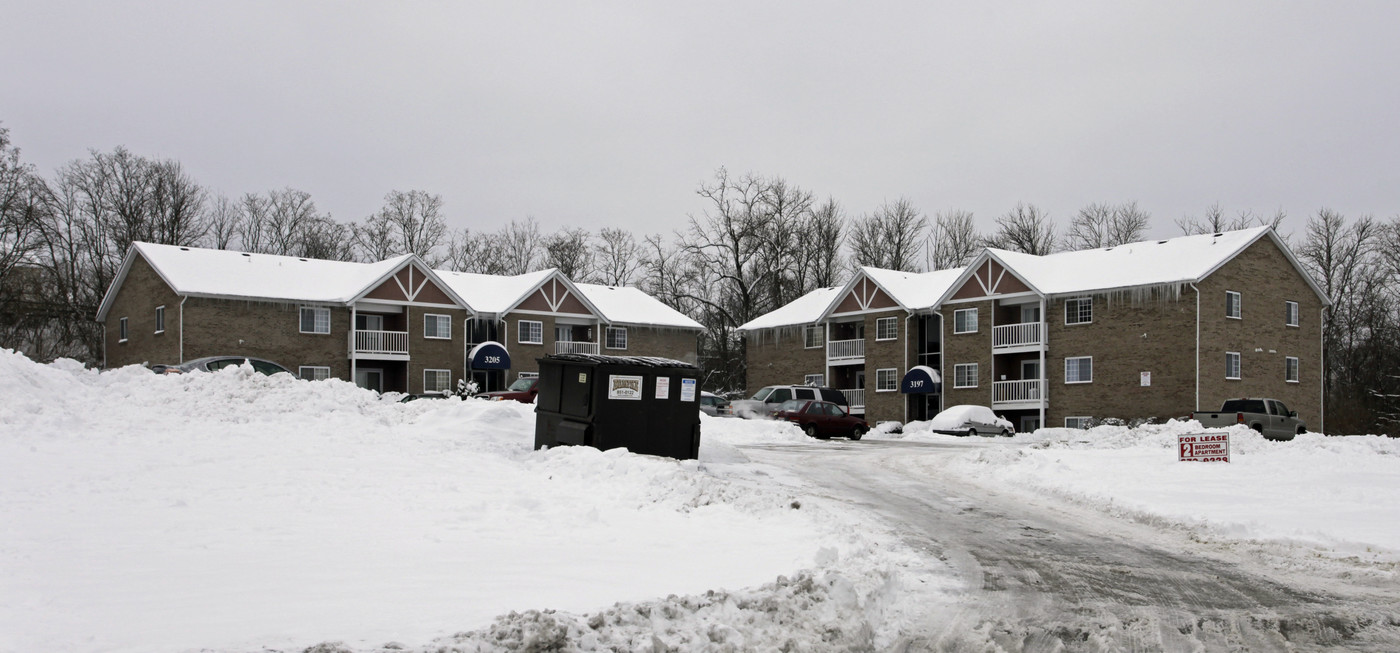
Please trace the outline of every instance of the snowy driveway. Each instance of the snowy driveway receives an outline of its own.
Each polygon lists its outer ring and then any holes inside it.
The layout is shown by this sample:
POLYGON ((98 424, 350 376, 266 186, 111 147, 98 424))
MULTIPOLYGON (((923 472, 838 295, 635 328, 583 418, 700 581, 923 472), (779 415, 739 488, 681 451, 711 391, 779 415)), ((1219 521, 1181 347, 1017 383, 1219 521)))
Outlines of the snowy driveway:
POLYGON ((1053 498, 974 484, 948 473, 947 463, 974 448, 1023 446, 994 440, 979 439, 945 443, 882 441, 745 447, 751 459, 793 470, 831 495, 866 507, 892 525, 909 544, 951 564, 968 591, 957 610, 938 609, 908 642, 911 649, 982 650, 990 643, 1011 650, 1213 650, 1306 650, 1339 647, 1361 650, 1400 650, 1400 588, 1350 571, 1344 561, 1305 562, 1256 547, 1195 541, 1188 532, 1165 525, 1134 522, 1053 498))

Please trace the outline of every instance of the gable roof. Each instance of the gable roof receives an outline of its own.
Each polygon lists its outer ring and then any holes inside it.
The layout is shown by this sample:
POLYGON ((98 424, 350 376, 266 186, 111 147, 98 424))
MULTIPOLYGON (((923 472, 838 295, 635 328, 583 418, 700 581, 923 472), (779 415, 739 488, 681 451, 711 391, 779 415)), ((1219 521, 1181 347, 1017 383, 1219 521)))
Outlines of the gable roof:
POLYGON ((536 290, 555 273, 555 269, 552 268, 513 276, 494 275, 443 270, 436 271, 440 278, 458 294, 467 300, 478 312, 499 314, 506 312, 536 290))
POLYGON ((702 325, 650 295, 634 287, 601 285, 580 283, 575 285, 587 301, 597 308, 605 319, 611 323, 693 329, 703 329, 702 325))
POLYGON ((869 267, 861 267, 862 272, 874 281, 902 306, 911 311, 932 308, 963 272, 963 268, 955 268, 921 273, 892 270, 869 267))
POLYGON ((747 331, 808 324, 814 324, 820 320, 828 308, 839 298, 844 287, 829 287, 816 289, 774 310, 759 316, 738 327, 737 331, 747 331))
MULTIPOLYGON (((136 242, 128 251, 98 310, 97 318, 102 321, 137 257, 144 259, 161 279, 177 294, 189 296, 335 304, 349 304, 405 266, 414 263, 424 272, 432 272, 416 256, 409 254, 374 263, 336 261, 136 242)), ((471 306, 457 296, 451 296, 469 310, 471 306)))

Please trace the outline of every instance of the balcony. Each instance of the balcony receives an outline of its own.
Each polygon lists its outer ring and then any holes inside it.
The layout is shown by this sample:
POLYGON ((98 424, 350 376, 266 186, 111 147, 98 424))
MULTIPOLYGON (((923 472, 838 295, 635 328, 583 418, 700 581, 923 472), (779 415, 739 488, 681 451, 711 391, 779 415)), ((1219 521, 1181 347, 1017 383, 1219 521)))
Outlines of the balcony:
POLYGON ((555 354, 599 354, 599 343, 593 342, 571 341, 556 341, 555 346, 555 354))
POLYGON ((1029 380, 1001 381, 993 381, 993 408, 1037 408, 1042 405, 1045 394, 1045 379, 1031 379, 1029 380))
POLYGON ((1039 322, 1022 323, 996 326, 992 329, 993 345, 993 350, 1002 350, 1037 347, 1042 343, 1043 323, 1039 322))
POLYGON ((851 340, 836 340, 827 342, 827 360, 832 363, 845 362, 855 363, 862 362, 864 358, 864 339, 855 339, 851 340))
POLYGON ((369 356, 381 359, 400 360, 408 360, 408 333, 397 331, 367 330, 353 330, 351 334, 353 346, 352 350, 356 357, 362 357, 369 356))
POLYGON ((861 388, 857 389, 842 389, 840 390, 846 398, 851 412, 854 413, 859 412, 863 413, 865 404, 865 389, 861 388))

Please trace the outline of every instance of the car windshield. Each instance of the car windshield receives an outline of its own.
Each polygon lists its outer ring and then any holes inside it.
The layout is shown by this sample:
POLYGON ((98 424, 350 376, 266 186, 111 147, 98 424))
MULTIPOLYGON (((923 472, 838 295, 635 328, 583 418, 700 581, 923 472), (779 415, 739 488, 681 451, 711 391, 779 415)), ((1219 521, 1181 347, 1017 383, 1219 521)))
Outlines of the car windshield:
POLYGON ((535 381, 537 379, 531 378, 518 378, 509 388, 510 391, 521 392, 529 390, 535 381))
POLYGON ((764 387, 759 390, 751 399, 755 401, 763 402, 775 389, 774 387, 764 387))

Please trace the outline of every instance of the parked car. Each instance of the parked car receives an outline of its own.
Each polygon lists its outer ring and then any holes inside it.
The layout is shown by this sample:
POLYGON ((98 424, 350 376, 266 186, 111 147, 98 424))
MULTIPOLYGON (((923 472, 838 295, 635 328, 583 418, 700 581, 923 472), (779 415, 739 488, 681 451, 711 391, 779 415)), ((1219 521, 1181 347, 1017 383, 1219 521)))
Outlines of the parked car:
POLYGON ((844 408, 828 401, 812 400, 791 400, 781 405, 773 415, 774 419, 783 419, 798 425, 810 437, 821 439, 828 439, 836 436, 859 440, 870 428, 865 420, 849 415, 844 408))
POLYGON ((425 399, 443 399, 456 396, 450 393, 440 392, 429 392, 431 393, 408 394, 404 395, 398 402, 405 403, 425 399))
POLYGON ((991 435, 1012 436, 1015 432, 1014 426, 1010 421, 996 415, 988 407, 977 405, 957 405, 945 409, 930 420, 931 430, 941 434, 974 436, 981 435, 991 435))
POLYGON ((729 417, 733 416, 733 409, 728 399, 709 392, 702 391, 699 401, 699 409, 703 412, 709 415, 719 417, 729 417))
POLYGON ((277 363, 263 359, 244 356, 212 356, 191 360, 177 366, 167 365, 152 365, 151 369, 156 372, 166 374, 187 373, 196 371, 211 372, 227 367, 243 365, 245 362, 251 365, 256 372, 267 375, 290 372, 287 368, 277 363))
POLYGON ((849 404, 844 394, 838 389, 810 386, 778 385, 763 387, 748 400, 739 400, 732 402, 734 413, 740 417, 751 418, 765 418, 773 415, 781 405, 788 401, 797 400, 821 400, 837 405, 849 413, 849 404))
POLYGON ((505 390, 475 394, 476 397, 498 401, 511 400, 529 404, 535 403, 538 392, 538 378, 529 378, 523 377, 518 379, 505 390))
POLYGON ((1223 401, 1220 411, 1193 412, 1191 417, 1207 428, 1222 428, 1244 423, 1268 439, 1285 440, 1292 440, 1295 436, 1306 432, 1306 424, 1298 418, 1296 411, 1291 411, 1280 401, 1267 398, 1242 398, 1223 401))

